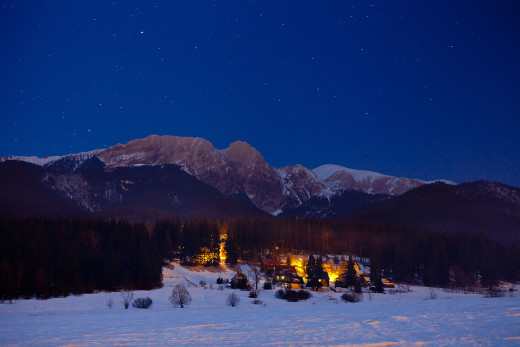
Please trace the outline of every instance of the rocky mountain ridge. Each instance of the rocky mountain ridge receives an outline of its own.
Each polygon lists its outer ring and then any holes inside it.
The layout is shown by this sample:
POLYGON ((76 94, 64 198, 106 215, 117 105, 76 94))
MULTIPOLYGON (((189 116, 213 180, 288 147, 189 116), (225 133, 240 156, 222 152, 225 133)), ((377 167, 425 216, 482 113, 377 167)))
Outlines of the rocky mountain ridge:
POLYGON ((328 199, 347 190, 352 190, 370 194, 380 194, 392 196, 399 195, 425 184, 431 183, 415 179, 402 178, 366 171, 356 170, 334 165, 324 165, 312 170, 299 165, 276 168, 269 165, 258 151, 245 142, 236 141, 227 148, 221 150, 217 149, 207 140, 200 138, 151 135, 143 139, 138 139, 104 149, 58 157, 39 158, 35 157, 4 157, 0 161, 13 160, 27 161, 53 170, 73 173, 86 168, 113 167, 129 167, 139 165, 153 165, 174 164, 179 165, 188 173, 207 184, 211 185, 224 195, 246 197, 257 207, 271 214, 277 214, 285 210, 294 208, 317 196, 328 199))

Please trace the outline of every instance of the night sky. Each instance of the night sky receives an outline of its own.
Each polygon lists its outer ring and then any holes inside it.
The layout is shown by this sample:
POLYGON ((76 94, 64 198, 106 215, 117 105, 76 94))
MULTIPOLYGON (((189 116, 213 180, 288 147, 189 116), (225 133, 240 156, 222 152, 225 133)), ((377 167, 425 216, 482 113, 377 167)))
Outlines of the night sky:
POLYGON ((259 149, 268 163, 276 167, 299 163, 310 168, 329 163, 407 177, 430 179, 444 178, 459 182, 486 179, 520 186, 520 5, 518 1, 198 1, 6 1, 0 0, 0 155, 60 155, 101 148, 152 134, 203 137, 220 149, 239 139, 259 149))

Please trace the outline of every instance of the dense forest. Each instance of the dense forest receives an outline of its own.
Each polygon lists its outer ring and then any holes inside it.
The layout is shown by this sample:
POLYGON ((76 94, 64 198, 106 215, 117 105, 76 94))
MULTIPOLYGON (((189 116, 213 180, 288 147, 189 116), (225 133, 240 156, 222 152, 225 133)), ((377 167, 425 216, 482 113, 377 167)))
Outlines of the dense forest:
POLYGON ((414 228, 382 226, 376 223, 314 220, 293 218, 273 219, 260 217, 258 218, 239 218, 228 221, 227 242, 240 259, 254 259, 259 255, 293 252, 312 252, 323 255, 330 254, 354 255, 370 259, 370 265, 374 270, 379 269, 384 276, 397 282, 419 283, 429 286, 470 286, 476 284, 487 286, 494 285, 499 279, 510 280, 520 280, 520 249, 516 246, 505 246, 481 234, 457 233, 442 233, 414 228))
POLYGON ((127 287, 146 289, 161 286, 161 268, 162 262, 157 247, 158 241, 152 229, 143 224, 131 225, 123 221, 114 221, 70 220, 20 219, 18 220, 0 220, 0 293, 3 300, 19 297, 30 297, 44 298, 92 292, 96 290, 115 290, 127 287))
POLYGON ((223 239, 227 263, 234 264, 238 261, 256 261, 259 256, 283 258, 286 253, 301 253, 354 255, 369 259, 371 270, 397 282, 419 283, 430 286, 471 286, 476 284, 491 286, 501 279, 508 280, 520 280, 520 248, 500 244, 480 234, 450 234, 410 228, 382 226, 372 223, 314 220, 294 218, 245 217, 222 221, 195 219, 186 221, 166 220, 152 224, 82 219, 0 219, 0 299, 61 296, 104 290, 117 290, 123 288, 149 289, 161 286, 161 270, 165 260, 177 260, 185 264, 211 266, 218 265, 220 258, 220 244, 223 239))

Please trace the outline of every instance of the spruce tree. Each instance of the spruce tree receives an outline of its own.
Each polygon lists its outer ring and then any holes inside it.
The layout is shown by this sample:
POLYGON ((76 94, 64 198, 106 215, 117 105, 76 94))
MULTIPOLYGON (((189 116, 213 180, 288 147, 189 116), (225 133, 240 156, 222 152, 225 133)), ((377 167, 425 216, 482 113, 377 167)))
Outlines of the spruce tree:
POLYGON ((232 234, 228 234, 228 238, 226 240, 224 248, 226 253, 226 264, 232 265, 236 265, 239 256, 237 243, 232 234))
POLYGON ((349 256, 349 261, 348 259, 346 274, 346 279, 345 277, 347 287, 351 287, 356 285, 357 279, 354 260, 353 260, 351 256, 349 256))
POLYGON ((307 263, 306 269, 307 277, 307 286, 312 288, 315 290, 321 287, 322 285, 321 281, 321 277, 323 270, 321 263, 321 259, 319 256, 316 258, 311 254, 307 263))
POLYGON ((371 261, 370 268, 370 278, 371 282, 374 287, 374 291, 378 293, 383 293, 384 291, 384 287, 382 282, 381 267, 379 263, 375 261, 371 261))

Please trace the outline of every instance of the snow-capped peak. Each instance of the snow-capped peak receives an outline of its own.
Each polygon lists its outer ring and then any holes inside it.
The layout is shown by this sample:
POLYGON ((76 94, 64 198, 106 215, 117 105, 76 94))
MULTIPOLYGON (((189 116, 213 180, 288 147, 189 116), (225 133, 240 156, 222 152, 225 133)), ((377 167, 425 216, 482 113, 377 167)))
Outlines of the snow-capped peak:
POLYGON ((31 156, 17 156, 9 155, 11 156, 7 156, 0 158, 0 162, 9 161, 11 160, 16 161, 21 161, 31 163, 39 166, 43 166, 60 159, 63 156, 50 156, 39 158, 41 157, 31 156))
POLYGON ((312 170, 320 179, 325 180, 335 173, 339 171, 343 171, 351 175, 355 180, 357 182, 361 181, 367 178, 374 178, 378 177, 387 176, 380 173, 369 171, 352 169, 337 165, 331 164, 327 164, 318 167, 312 170))

